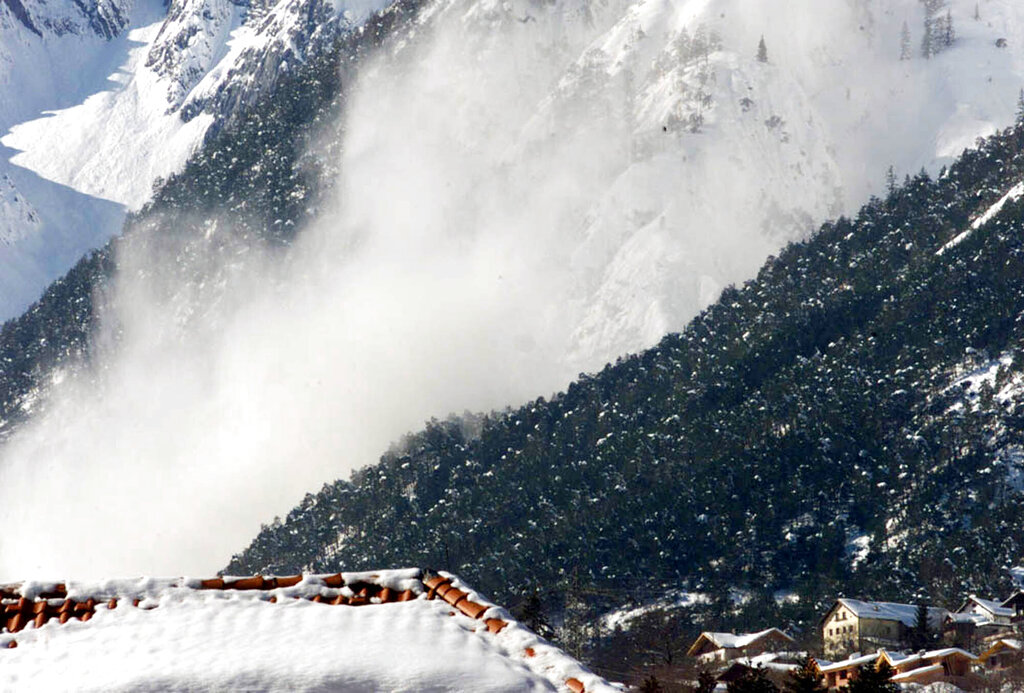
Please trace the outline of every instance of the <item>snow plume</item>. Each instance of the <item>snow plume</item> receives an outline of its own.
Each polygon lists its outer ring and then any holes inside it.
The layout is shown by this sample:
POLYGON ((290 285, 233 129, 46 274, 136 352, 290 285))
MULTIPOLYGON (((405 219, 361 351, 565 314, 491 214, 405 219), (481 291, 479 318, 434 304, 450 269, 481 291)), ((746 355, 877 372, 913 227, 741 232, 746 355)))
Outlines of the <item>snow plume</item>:
MULTIPOLYGON (((890 129, 889 89, 935 65, 960 66, 955 50, 904 68, 893 54, 903 16, 877 15, 878 28, 849 8, 868 4, 809 0, 767 8, 758 0, 555 0, 439 0, 377 60, 363 66, 345 114, 343 158, 335 205, 283 257, 230 243, 231 234, 211 221, 206 238, 185 243, 141 230, 124 246, 92 369, 56 377, 32 421, 9 441, 0 464, 0 577, 209 572, 224 564, 268 519, 292 506, 302 494, 375 460, 388 444, 432 416, 511 405, 563 387, 576 375, 681 328, 727 284, 751 277, 766 255, 844 207, 843 190, 883 180, 884 167, 839 167, 836 156, 860 163, 860 147, 890 129), (760 34, 766 35, 769 63, 754 60, 760 34)), ((975 44, 964 27, 961 43, 998 51, 980 34, 975 44)), ((905 153, 913 147, 894 137, 884 140, 905 153)))
POLYGON ((607 157, 622 156, 618 142, 585 151, 553 151, 529 160, 531 170, 509 172, 502 160, 526 114, 521 100, 541 98, 544 75, 519 72, 542 64, 516 41, 530 34, 519 21, 476 19, 420 42, 368 68, 353 99, 336 209, 301 237, 284 258, 237 242, 214 221, 203 239, 180 240, 161 230, 138 229, 119 249, 120 272, 108 297, 92 368, 56 376, 35 418, 8 442, 0 465, 0 577, 208 573, 223 565, 273 514, 284 512, 309 490, 375 460, 389 443, 434 415, 504 406, 565 384, 572 375, 556 355, 567 337, 561 314, 568 287, 556 265, 564 260, 566 201, 578 200, 607 157), (524 99, 515 85, 540 80, 524 99), (559 156, 570 157, 554 172, 543 169, 559 156))

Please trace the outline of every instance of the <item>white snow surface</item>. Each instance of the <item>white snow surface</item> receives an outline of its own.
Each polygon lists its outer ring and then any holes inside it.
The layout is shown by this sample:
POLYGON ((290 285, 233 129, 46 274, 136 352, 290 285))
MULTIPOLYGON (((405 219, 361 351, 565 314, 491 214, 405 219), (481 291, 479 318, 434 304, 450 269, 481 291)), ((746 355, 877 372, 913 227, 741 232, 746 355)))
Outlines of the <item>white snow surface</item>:
POLYGON ((43 177, 90 196, 115 202, 136 210, 150 198, 152 181, 178 171, 201 140, 213 118, 205 113, 185 124, 167 100, 168 81, 145 66, 149 48, 164 23, 160 21, 129 31, 127 38, 131 47, 126 61, 111 78, 116 83, 112 89, 91 95, 82 103, 66 109, 46 112, 43 117, 14 126, 0 143, 20 152, 9 160, 14 165, 31 170, 43 177))
MULTIPOLYGON (((414 601, 360 606, 335 606, 307 601, 322 589, 319 576, 309 576, 295 587, 266 591, 197 590, 199 580, 150 578, 67 584, 69 597, 80 600, 90 597, 103 601, 90 621, 61 624, 52 619, 43 626, 0 636, 0 689, 14 691, 65 691, 71 681, 78 691, 184 690, 197 691, 565 691, 567 678, 579 678, 590 692, 621 691, 590 672, 578 662, 512 620, 502 608, 493 606, 483 617, 505 618, 510 624, 497 634, 489 633, 483 620, 469 619, 440 599, 428 600, 423 593, 414 601), (105 601, 116 596, 120 604, 110 610, 105 601), (133 598, 142 599, 138 608, 128 605, 133 598), (5 649, 11 639, 18 647, 5 649)), ((422 588, 415 571, 387 571, 361 576, 394 589, 422 588)), ((470 600, 488 603, 470 590, 470 600)), ((346 582, 359 578, 359 574, 344 574, 346 582)), ((456 579, 453 584, 464 590, 470 589, 456 579)), ((46 584, 25 584, 23 591, 46 584)))

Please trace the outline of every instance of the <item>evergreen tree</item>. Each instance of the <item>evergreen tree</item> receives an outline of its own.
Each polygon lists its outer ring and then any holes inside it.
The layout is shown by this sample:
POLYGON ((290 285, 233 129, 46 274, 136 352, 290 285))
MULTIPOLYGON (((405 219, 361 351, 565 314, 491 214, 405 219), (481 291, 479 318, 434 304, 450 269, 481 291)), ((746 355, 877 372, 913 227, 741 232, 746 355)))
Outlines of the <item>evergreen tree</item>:
POLYGON ((955 31, 953 25, 953 21, 950 10, 948 9, 942 25, 942 43, 945 48, 952 46, 955 41, 955 31))
POLYGON ((883 659, 876 667, 870 664, 859 667, 847 689, 847 693, 899 693, 900 689, 899 685, 890 680, 896 671, 883 659))
POLYGON ((1019 93, 1015 123, 1019 127, 1024 126, 1024 88, 1019 93))
POLYGON ((942 45, 944 33, 942 26, 945 22, 937 16, 944 5, 944 0, 921 0, 924 7, 924 15, 922 41, 921 46, 922 56, 928 59, 938 53, 942 45))
POLYGON ((547 620, 543 603, 536 589, 522 603, 513 613, 516 618, 536 634, 550 640, 554 635, 554 631, 547 620))
POLYGON ((977 21, 981 19, 980 15, 980 11, 979 4, 977 3, 975 4, 974 15, 974 19, 977 21))
POLYGON ((933 638, 930 631, 929 616, 929 610, 926 604, 920 603, 917 608, 914 626, 909 631, 907 637, 908 646, 914 651, 926 649, 933 643, 933 638))
POLYGON ((759 42, 757 50, 757 60, 762 63, 768 63, 768 54, 765 41, 763 35, 762 35, 759 42))
POLYGON ((900 60, 905 61, 911 59, 911 36, 908 24, 904 21, 901 29, 900 46, 900 60))
POLYGON ((891 164, 886 171, 886 188, 888 193, 891 194, 895 192, 897 188, 897 179, 894 168, 891 164))
POLYGON ((816 667, 812 658, 808 656, 803 662, 801 667, 790 672, 783 684, 783 689, 788 693, 824 693, 828 690, 823 677, 816 667))
POLYGON ((763 667, 747 669, 739 678, 727 684, 727 690, 731 693, 777 693, 779 689, 768 677, 763 667))

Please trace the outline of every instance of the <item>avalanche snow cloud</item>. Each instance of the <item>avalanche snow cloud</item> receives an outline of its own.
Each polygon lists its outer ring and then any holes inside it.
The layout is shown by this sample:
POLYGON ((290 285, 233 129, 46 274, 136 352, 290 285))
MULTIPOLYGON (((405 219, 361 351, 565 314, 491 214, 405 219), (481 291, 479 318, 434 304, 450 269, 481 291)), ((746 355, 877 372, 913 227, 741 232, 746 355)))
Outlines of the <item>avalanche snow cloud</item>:
POLYGON ((715 298, 722 286, 749 277, 769 253, 878 187, 889 162, 902 171, 936 162, 1012 116, 1015 89, 969 76, 964 65, 1008 79, 1018 66, 988 39, 1024 24, 1024 9, 993 0, 984 4, 988 25, 954 4, 960 43, 930 60, 899 60, 901 22, 921 24, 921 3, 905 0, 878 10, 876 3, 806 0, 770 8, 754 0, 521 1, 439 0, 377 60, 363 67, 345 116, 342 173, 333 207, 282 258, 233 241, 223 222, 208 221, 206 238, 180 239, 140 227, 121 250, 119 280, 107 298, 93 365, 54 373, 32 420, 0 452, 0 577, 208 572, 222 565, 269 518, 288 509, 304 492, 375 460, 390 443, 431 416, 499 407, 561 388, 580 370, 598 368, 616 355, 648 345, 715 298), (753 59, 761 33, 769 46, 769 64, 753 59))

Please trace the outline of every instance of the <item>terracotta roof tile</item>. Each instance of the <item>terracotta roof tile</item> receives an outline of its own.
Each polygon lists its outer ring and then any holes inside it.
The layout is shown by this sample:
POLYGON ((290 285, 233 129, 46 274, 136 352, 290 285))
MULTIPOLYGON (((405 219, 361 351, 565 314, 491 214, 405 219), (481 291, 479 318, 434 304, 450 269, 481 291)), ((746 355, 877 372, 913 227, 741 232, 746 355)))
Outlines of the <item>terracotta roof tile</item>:
POLYGON ((344 580, 342 574, 338 573, 324 578, 323 581, 326 586, 331 587, 342 587, 344 584, 344 580))
MULTIPOLYGON (((195 581, 174 582, 173 587, 203 590, 232 590, 261 591, 267 594, 259 598, 275 604, 280 596, 307 600, 327 606, 356 606, 408 602, 424 594, 428 601, 439 598, 470 619, 483 622, 486 632, 497 635, 510 624, 502 618, 482 618, 493 606, 473 600, 474 593, 457 588, 452 577, 419 571, 419 588, 399 590, 375 581, 378 575, 365 573, 348 574, 352 582, 347 582, 344 574, 317 576, 294 575, 288 576, 257 576, 230 578, 220 577, 195 581), (318 590, 314 595, 310 589, 318 590)), ((73 618, 86 622, 95 614, 97 599, 91 595, 83 601, 69 598, 66 584, 60 583, 47 590, 36 593, 22 592, 23 584, 0 586, 0 632, 16 633, 32 622, 37 629, 51 619, 56 619, 62 624, 73 618)), ((99 595, 108 609, 116 609, 120 600, 142 609, 157 608, 159 603, 147 597, 130 594, 99 595)), ((568 678, 564 684, 575 693, 583 693, 584 685, 578 678, 568 678)), ((533 657, 537 654, 533 647, 525 647, 525 657, 533 657)), ((5 648, 17 647, 17 642, 11 639, 1 646, 5 648)))

